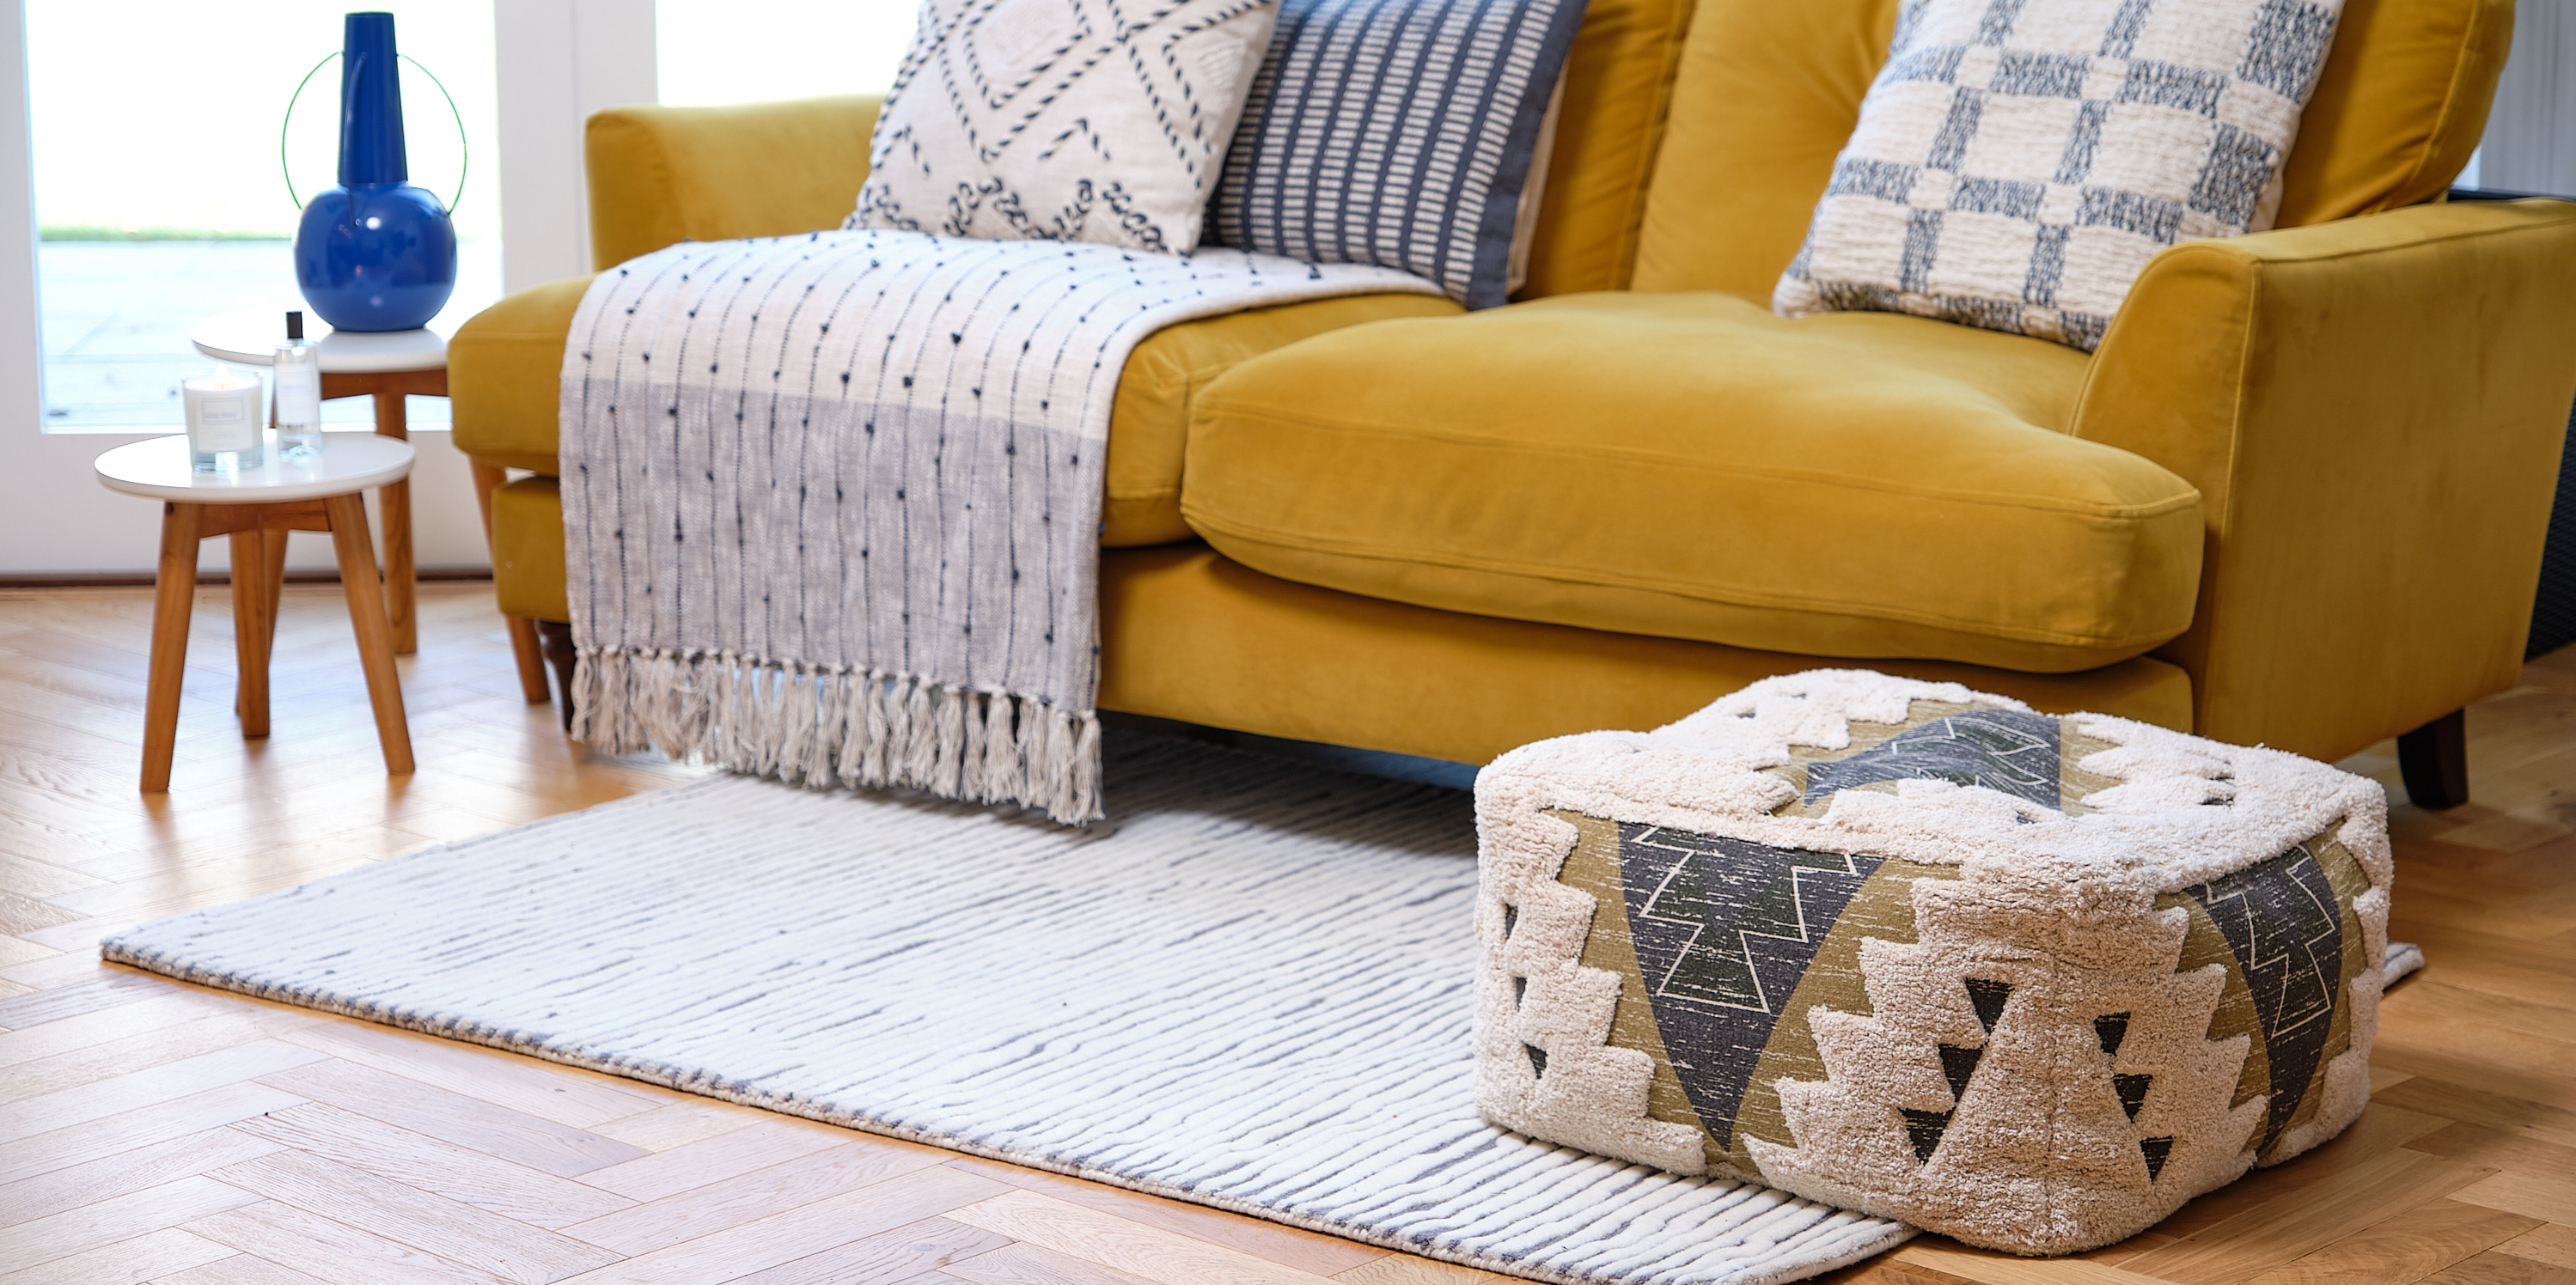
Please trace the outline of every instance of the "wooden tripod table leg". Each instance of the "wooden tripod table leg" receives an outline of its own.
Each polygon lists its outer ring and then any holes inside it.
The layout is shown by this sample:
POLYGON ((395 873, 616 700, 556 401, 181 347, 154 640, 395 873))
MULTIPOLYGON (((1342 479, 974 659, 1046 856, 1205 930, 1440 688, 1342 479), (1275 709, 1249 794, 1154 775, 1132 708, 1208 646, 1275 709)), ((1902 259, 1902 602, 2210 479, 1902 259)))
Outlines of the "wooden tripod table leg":
POLYGON ((269 734, 268 658, 273 629, 272 602, 266 583, 267 563, 263 529, 235 530, 230 535, 233 606, 237 661, 237 710, 245 737, 261 737, 269 734))
POLYGON ((141 787, 144 793, 165 793, 168 788, 175 745, 175 728, 183 678, 195 585, 199 537, 204 505, 166 503, 157 575, 153 633, 150 654, 141 787))
POLYGON ((414 762, 394 659, 394 642, 377 581, 363 503, 357 494, 342 494, 325 499, 326 510, 387 770, 396 776, 413 772, 414 762))
MULTIPOLYGON (((550 697, 535 621, 526 618, 504 616, 524 698, 530 704, 546 703, 550 697)), ((493 555, 497 567, 497 547, 493 542, 492 508, 493 494, 506 480, 506 469, 476 460, 471 462, 471 470, 487 538, 487 551, 493 555)))
MULTIPOLYGON (((417 649, 417 627, 415 613, 415 571, 408 483, 408 477, 384 486, 379 493, 384 533, 384 559, 383 578, 395 652, 410 655, 417 649)), ((406 392, 400 387, 379 387, 373 394, 377 434, 407 440, 406 392)))

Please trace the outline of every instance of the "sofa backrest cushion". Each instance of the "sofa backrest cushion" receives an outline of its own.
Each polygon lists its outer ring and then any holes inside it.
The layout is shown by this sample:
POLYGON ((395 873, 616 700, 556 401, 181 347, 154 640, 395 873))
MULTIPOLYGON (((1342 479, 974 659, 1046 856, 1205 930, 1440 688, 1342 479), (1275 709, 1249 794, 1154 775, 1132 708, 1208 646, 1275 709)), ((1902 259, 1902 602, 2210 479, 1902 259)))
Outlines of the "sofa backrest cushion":
MULTIPOLYGON (((1632 284, 1639 291, 1720 290, 1766 298, 1797 248, 1887 48, 1899 0, 1699 0, 1673 87, 1671 114, 1647 199, 1632 284)), ((2290 227, 2410 204, 2440 194, 2476 146, 2509 40, 2512 0, 2348 0, 2332 51, 2306 111, 2286 169, 2278 225, 2290 227)))
POLYGON ((1563 96, 1525 283, 1514 298, 1627 288, 1634 264, 1646 193, 1659 150, 1685 31, 1691 20, 1693 0, 1591 0, 1563 72, 1563 96))
POLYGON ((2443 193, 2478 146, 2514 29, 2514 0, 2345 0, 2335 46, 2302 118, 2301 131, 2286 166, 2277 226, 2300 226, 2419 203, 2443 193))

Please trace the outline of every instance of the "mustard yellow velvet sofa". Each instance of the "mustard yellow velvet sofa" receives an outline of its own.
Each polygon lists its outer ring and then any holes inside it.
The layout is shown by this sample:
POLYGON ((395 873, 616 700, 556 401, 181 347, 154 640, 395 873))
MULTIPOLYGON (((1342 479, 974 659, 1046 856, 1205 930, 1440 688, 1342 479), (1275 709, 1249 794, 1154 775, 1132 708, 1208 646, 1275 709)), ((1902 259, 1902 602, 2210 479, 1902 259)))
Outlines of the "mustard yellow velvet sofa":
MULTIPOLYGON (((2175 246, 2150 264, 2097 353, 1904 315, 1848 314, 1783 321, 1766 308, 1886 48, 1897 0, 1594 0, 1571 59, 1527 286, 1513 304, 1468 315, 1443 299, 1359 296, 1176 325, 1142 344, 1124 370, 1111 427, 1102 562, 1102 708, 1272 736, 1480 763, 1514 744, 1588 728, 1656 726, 1764 675, 1854 663, 2331 758, 2414 728, 2409 758, 2456 749, 2457 709, 2515 681, 2576 366, 2576 204, 2439 202, 2477 142, 2513 24, 2510 0, 2350 0, 2285 176, 2277 231, 2175 246)), ((592 240, 602 268, 671 243, 837 227, 862 181, 876 99, 851 97, 720 108, 625 108, 589 122, 592 240)), ((456 440, 485 484, 500 606, 513 620, 531 700, 546 698, 532 622, 568 618, 556 460, 557 377, 580 278, 516 293, 463 326, 449 351, 456 440)))

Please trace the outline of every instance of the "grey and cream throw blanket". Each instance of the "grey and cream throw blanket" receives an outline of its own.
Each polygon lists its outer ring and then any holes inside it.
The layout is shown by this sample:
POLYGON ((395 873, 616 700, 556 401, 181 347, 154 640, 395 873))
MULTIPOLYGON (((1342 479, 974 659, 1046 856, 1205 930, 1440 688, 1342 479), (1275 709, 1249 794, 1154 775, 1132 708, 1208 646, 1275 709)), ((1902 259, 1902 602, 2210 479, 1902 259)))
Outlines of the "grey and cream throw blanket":
POLYGON ((602 274, 584 295, 566 348, 560 442, 571 621, 578 647, 575 737, 613 753, 648 747, 790 782, 915 785, 949 798, 1030 805, 1067 824, 1101 816, 1096 715, 1097 553, 1108 424, 1116 381, 1133 346, 1159 328, 1191 318, 1335 294, 1438 292, 1428 281, 1384 268, 1309 263, 1212 247, 1183 258, 1082 243, 967 240, 888 230, 852 230, 773 239, 677 244, 602 274))

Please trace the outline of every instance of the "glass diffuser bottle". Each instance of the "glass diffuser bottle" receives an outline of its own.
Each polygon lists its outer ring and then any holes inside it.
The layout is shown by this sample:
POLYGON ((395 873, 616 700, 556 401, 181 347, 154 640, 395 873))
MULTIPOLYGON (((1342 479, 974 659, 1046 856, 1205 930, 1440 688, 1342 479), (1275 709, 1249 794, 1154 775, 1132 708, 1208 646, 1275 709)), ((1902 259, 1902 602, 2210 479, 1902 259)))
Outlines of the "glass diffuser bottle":
POLYGON ((273 355, 275 424, 280 458, 289 461, 311 460, 321 449, 319 346, 304 339, 302 311, 290 311, 285 314, 287 340, 276 348, 273 355))

